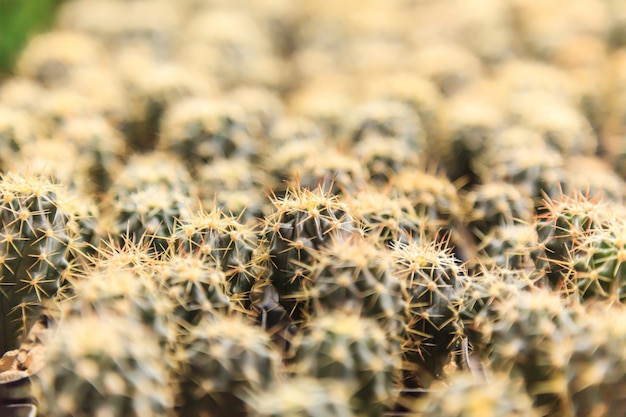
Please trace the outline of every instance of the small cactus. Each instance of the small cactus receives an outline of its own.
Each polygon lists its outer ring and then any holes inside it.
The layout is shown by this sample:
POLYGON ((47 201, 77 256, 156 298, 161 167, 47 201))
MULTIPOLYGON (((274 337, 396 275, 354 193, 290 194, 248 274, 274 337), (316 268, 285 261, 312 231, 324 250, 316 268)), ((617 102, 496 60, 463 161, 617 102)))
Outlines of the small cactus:
POLYGON ((0 318, 0 352, 5 352, 18 347, 20 338, 25 335, 43 311, 45 302, 55 296, 64 283, 64 273, 68 267, 67 256, 70 240, 67 229, 68 214, 64 213, 57 197, 60 193, 61 187, 40 176, 25 177, 12 173, 6 173, 0 179, 0 318))
POLYGON ((350 403, 357 416, 380 416, 393 397, 393 385, 394 375, 399 368, 398 357, 394 355, 386 335, 373 320, 361 318, 358 314, 337 313, 312 319, 306 326, 305 333, 294 341, 295 363, 295 370, 297 374, 340 383, 352 391, 350 403))
POLYGON ((446 364, 451 360, 453 355, 459 348, 462 337, 462 324, 460 316, 462 289, 466 276, 465 270, 443 244, 412 242, 408 244, 400 244, 393 250, 392 257, 394 264, 394 269, 404 288, 406 300, 405 319, 404 353, 407 371, 405 384, 409 386, 416 384, 423 386, 429 384, 433 378, 441 378, 446 364))
POLYGON ((83 417, 94 416, 163 417, 170 416, 173 409, 173 399, 159 345, 153 334, 136 322, 127 318, 88 315, 64 320, 46 343, 47 364, 34 379, 34 391, 41 411, 51 417, 83 417))

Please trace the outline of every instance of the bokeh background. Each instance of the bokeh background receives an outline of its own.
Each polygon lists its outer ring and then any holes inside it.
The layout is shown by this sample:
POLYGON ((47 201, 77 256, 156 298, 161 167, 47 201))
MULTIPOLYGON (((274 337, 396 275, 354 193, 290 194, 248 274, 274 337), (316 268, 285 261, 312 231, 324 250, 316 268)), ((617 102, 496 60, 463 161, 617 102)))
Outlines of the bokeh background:
POLYGON ((57 7, 61 4, 63 0, 0 0, 0 78, 4 78, 9 74, 19 52, 26 44, 30 37, 51 27, 57 7))

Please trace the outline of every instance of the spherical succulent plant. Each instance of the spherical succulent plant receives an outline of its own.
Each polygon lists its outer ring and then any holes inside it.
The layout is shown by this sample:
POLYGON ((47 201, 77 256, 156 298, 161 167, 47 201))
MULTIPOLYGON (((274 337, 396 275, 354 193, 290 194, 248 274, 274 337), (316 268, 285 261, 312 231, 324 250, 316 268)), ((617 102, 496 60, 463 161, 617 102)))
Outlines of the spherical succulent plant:
POLYGON ((53 332, 46 344, 47 365, 34 377, 34 388, 40 409, 49 417, 92 416, 129 416, 166 417, 173 411, 173 398, 159 345, 154 335, 137 322, 125 317, 87 314, 82 317, 75 317, 64 320, 53 332))
POLYGON ((429 385, 432 379, 443 377, 444 368, 452 358, 455 351, 459 350, 463 326, 459 315, 461 307, 463 282, 467 279, 465 270, 444 245, 431 242, 412 242, 408 244, 399 244, 392 252, 395 273, 404 287, 406 301, 405 316, 404 355, 406 363, 406 385, 412 387, 417 384, 423 387, 429 385))
POLYGON ((351 417, 355 415, 349 404, 349 393, 342 381, 332 381, 303 376, 297 376, 284 380, 279 381, 261 390, 248 393, 245 400, 250 414, 260 417, 351 417))
POLYGON ((215 264, 223 273, 227 282, 229 296, 237 303, 246 308, 250 307, 250 294, 254 285, 265 278, 266 272, 269 266, 259 253, 257 229, 252 225, 241 223, 239 219, 227 214, 217 207, 210 211, 200 211, 179 223, 175 229, 173 238, 175 250, 195 255, 211 264, 215 264))
POLYGON ((464 372, 453 375, 450 379, 448 384, 442 384, 427 394, 424 398, 419 400, 413 409, 423 415, 435 415, 443 417, 537 417, 541 414, 534 409, 531 399, 525 391, 520 381, 512 381, 508 375, 501 373, 491 374, 487 380, 464 372))
POLYGON ((330 244, 334 240, 341 240, 355 233, 354 221, 349 214, 349 207, 339 201, 337 197, 318 188, 317 190, 303 189, 296 185, 287 190, 287 194, 282 198, 273 199, 274 211, 264 220, 263 241, 269 248, 271 267, 270 280, 281 298, 280 302, 290 312, 296 304, 292 297, 295 293, 301 292, 308 279, 306 273, 314 258, 312 252, 330 244))
POLYGON ((44 310, 45 302, 53 297, 64 284, 64 275, 68 267, 67 254, 71 244, 70 233, 67 228, 69 214, 64 212, 60 203, 61 186, 42 176, 23 176, 9 171, 0 177, 0 317, 0 352, 5 352, 18 347, 20 338, 25 335, 44 310))
POLYGON ((243 399, 248 392, 261 390, 277 380, 280 365, 278 352, 274 350, 268 334, 261 329, 250 324, 240 317, 216 317, 203 321, 189 330, 181 339, 181 348, 178 355, 181 370, 180 379, 181 383, 179 413, 183 415, 222 415, 247 416, 245 404, 243 399))
POLYGON ((393 385, 394 375, 399 367, 399 357, 394 356, 386 334, 373 320, 362 318, 357 314, 335 313, 313 318, 306 326, 305 333, 294 341, 294 366, 297 374, 341 383, 351 391, 350 404, 357 416, 379 416, 393 398, 393 385))
POLYGON ((336 313, 355 314, 375 320, 384 331, 392 346, 399 350, 403 331, 405 302, 402 290, 402 282, 395 276, 391 257, 387 249, 378 247, 373 240, 355 236, 349 239, 333 241, 312 254, 313 259, 305 274, 309 279, 304 283, 302 291, 294 295, 295 301, 302 305, 308 315, 319 316, 333 315, 336 313))

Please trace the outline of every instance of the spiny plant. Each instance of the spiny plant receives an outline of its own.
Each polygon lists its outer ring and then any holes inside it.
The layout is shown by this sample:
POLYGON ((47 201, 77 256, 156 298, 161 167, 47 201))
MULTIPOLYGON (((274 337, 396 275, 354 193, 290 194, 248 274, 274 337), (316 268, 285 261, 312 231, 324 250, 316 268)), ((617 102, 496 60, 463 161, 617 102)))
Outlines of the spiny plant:
POLYGON ((528 392, 533 399, 535 405, 541 408, 546 415, 566 415, 569 406, 566 373, 570 356, 568 347, 580 331, 579 320, 584 313, 582 309, 573 305, 567 306, 559 295, 545 290, 538 291, 518 291, 517 295, 493 306, 496 313, 489 330, 487 341, 492 346, 488 355, 492 366, 496 370, 508 373, 514 378, 519 377, 523 378, 528 392))
POLYGON ((536 223, 539 245, 532 253, 536 269, 545 274, 550 285, 554 288, 559 288, 563 286, 563 280, 568 274, 568 264, 572 250, 585 236, 593 233, 596 229, 601 228, 610 212, 601 200, 588 198, 579 192, 572 195, 562 195, 556 199, 546 198, 536 223))
MULTIPOLYGON (((297 304, 292 297, 303 289, 307 281, 307 266, 312 264, 314 258, 312 252, 326 246, 334 240, 340 240, 355 233, 355 226, 347 205, 340 202, 336 196, 324 191, 321 187, 314 190, 302 188, 297 184, 289 187, 284 198, 272 197, 274 211, 265 218, 262 232, 264 245, 268 246, 271 265, 270 280, 280 297, 280 303, 291 313, 297 304)), ((295 312, 298 320, 302 319, 300 312, 295 312)))
POLYGON ((297 374, 341 383, 351 391, 350 404, 356 416, 379 416, 393 399, 393 385, 395 373, 399 368, 399 357, 394 354, 386 334, 373 320, 360 317, 358 314, 337 313, 314 318, 308 322, 303 334, 294 341, 294 367, 297 374))
POLYGON ((623 308, 614 305, 613 307, 602 306, 588 309, 587 313, 578 323, 581 331, 570 346, 571 352, 567 367, 567 383, 570 394, 574 416, 603 416, 621 415, 626 412, 626 402, 623 394, 626 387, 626 356, 623 347, 626 342, 625 312, 623 308))
POLYGON ((16 72, 20 75, 31 79, 48 88, 61 88, 67 85, 75 73, 90 67, 104 66, 108 64, 108 55, 99 41, 89 35, 72 31, 55 30, 39 35, 30 40, 27 46, 21 54, 16 66, 16 72))
POLYGON ((253 221, 258 218, 262 218, 266 214, 268 206, 265 190, 273 188, 273 182, 270 175, 263 169, 244 158, 220 158, 200 167, 196 175, 199 192, 200 201, 204 207, 216 206, 226 212, 238 217, 243 221, 253 221))
POLYGON ((526 272, 505 267, 484 265, 479 267, 477 271, 471 274, 463 284, 460 316, 463 323, 463 330, 472 346, 474 352, 487 359, 490 349, 490 339, 494 321, 499 319, 500 304, 505 303, 514 298, 522 291, 533 291, 535 287, 534 281, 530 274, 526 272))
POLYGON ((269 335, 261 329, 247 322, 241 317, 215 317, 204 320, 191 328, 181 336, 177 358, 180 364, 180 397, 178 405, 180 415, 220 415, 247 416, 244 398, 249 391, 259 391, 277 380, 280 367, 280 357, 271 342, 269 335))
POLYGON ((459 197, 457 187, 444 176, 419 169, 407 169, 403 170, 393 178, 390 189, 396 191, 410 200, 416 213, 421 216, 427 217, 432 228, 431 233, 435 236, 439 235, 442 229, 448 228, 460 219, 463 210, 459 197))
POLYGON ((380 100, 376 101, 368 101, 356 107, 346 118, 345 134, 346 140, 355 145, 370 138, 385 139, 395 138, 407 145, 407 149, 413 152, 419 152, 426 146, 426 141, 419 116, 410 106, 402 102, 387 100, 380 100))
POLYGON ((64 276, 68 267, 67 254, 72 241, 67 225, 69 215, 62 210, 60 197, 62 187, 43 176, 22 176, 9 171, 0 177, 0 310, 0 352, 4 353, 18 346, 20 340, 45 310, 45 302, 53 297, 64 284, 64 276))
POLYGON ((564 160, 559 152, 549 147, 541 136, 532 129, 517 125, 513 125, 500 131, 489 141, 485 145, 483 151, 472 160, 472 169, 483 182, 490 182, 503 181, 514 184, 528 196, 534 199, 535 205, 540 205, 543 194, 555 198, 560 194, 559 181, 564 178, 563 171, 564 160))
POLYGON ((47 364, 33 380, 34 390, 40 410, 49 417, 130 416, 164 417, 171 415, 173 408, 173 398, 160 348, 154 334, 127 317, 87 314, 81 317, 73 317, 62 321, 46 343, 47 364))
POLYGON ((564 277, 564 290, 578 295, 581 300, 587 300, 595 297, 622 301, 626 296, 624 289, 626 282, 626 225, 622 219, 617 217, 605 222, 604 227, 583 236, 573 244, 568 256, 567 272, 564 277))
POLYGON ((332 241, 328 245, 312 253, 313 261, 305 274, 309 279, 304 283, 302 291, 294 295, 295 301, 301 305, 306 315, 319 316, 333 315, 337 313, 360 315, 376 321, 384 331, 392 346, 399 350, 403 330, 405 301, 403 295, 401 282, 395 276, 390 255, 386 248, 379 248, 373 240, 356 235, 349 239, 332 241))
POLYGON ((243 223, 237 218, 227 214, 219 208, 215 207, 208 211, 199 211, 188 218, 181 221, 174 230, 173 239, 175 250, 193 254, 211 264, 215 264, 223 273, 227 282, 228 293, 232 299, 246 309, 250 308, 250 293, 254 285, 263 279, 269 266, 267 262, 260 253, 257 228, 249 223, 243 223))
POLYGON ((440 384, 410 408, 421 415, 428 415, 446 417, 539 417, 539 412, 533 408, 532 400, 524 390, 522 381, 512 381, 508 375, 501 373, 496 373, 484 379, 465 372, 460 372, 450 377, 446 384, 440 384))
POLYGON ((0 107, 0 171, 3 172, 9 170, 10 166, 18 155, 22 147, 36 138, 36 132, 35 123, 32 117, 26 111, 14 109, 3 103, 0 107))
POLYGON ((168 63, 162 62, 155 66, 155 59, 143 48, 137 48, 126 51, 127 56, 118 56, 124 81, 128 87, 128 99, 130 103, 130 112, 125 124, 125 130, 130 148, 136 151, 144 152, 152 150, 158 145, 164 114, 171 105, 179 100, 191 97, 200 97, 206 94, 211 94, 215 88, 212 83, 195 68, 185 67, 180 61, 168 63))
POLYGON ((345 201, 349 205, 351 213, 365 234, 375 237, 381 246, 390 247, 399 242, 408 243, 412 240, 424 239, 434 227, 428 225, 429 219, 417 214, 410 200, 402 195, 378 190, 371 188, 367 188, 347 197, 345 201))
POLYGON ((474 186, 464 197, 465 210, 468 225, 473 231, 477 231, 484 234, 488 233, 493 228, 499 226, 512 225, 515 221, 530 222, 533 215, 533 201, 522 193, 516 186, 503 182, 493 182, 474 186))
POLYGON ((432 242, 413 242, 406 244, 398 244, 392 252, 395 273, 403 285, 406 299, 405 318, 405 333, 403 343, 405 362, 405 384, 412 389, 416 384, 423 387, 428 386, 433 379, 442 377, 446 366, 460 346, 463 326, 460 317, 463 284, 466 279, 466 271, 452 255, 450 251, 444 244, 432 242))
POLYGON ((261 417, 351 417, 355 415, 349 404, 349 393, 342 381, 333 382, 327 379, 321 380, 316 378, 304 376, 296 376, 284 380, 280 380, 261 390, 248 393, 245 398, 249 414, 261 417))
POLYGON ((477 248, 477 257, 479 262, 487 266, 495 266, 514 269, 526 270, 530 270, 534 269, 534 263, 531 257, 531 251, 537 248, 538 243, 536 230, 533 224, 514 223, 514 224, 498 226, 491 229, 487 235, 478 234, 479 244, 477 248))
POLYGON ((250 134, 246 122, 246 116, 243 108, 234 103, 223 100, 210 100, 198 98, 188 98, 174 103, 165 113, 162 123, 158 147, 174 153, 187 163, 189 169, 194 173, 203 165, 217 158, 236 158, 251 159, 256 155, 257 142, 250 134))
POLYGON ((126 152, 124 139, 109 122, 108 120, 99 115, 95 115, 70 119, 57 130, 54 135, 57 141, 73 143, 77 150, 77 160, 80 166, 79 171, 85 178, 87 183, 86 191, 96 198, 101 199, 111 185, 116 173, 122 169, 122 159, 126 152))

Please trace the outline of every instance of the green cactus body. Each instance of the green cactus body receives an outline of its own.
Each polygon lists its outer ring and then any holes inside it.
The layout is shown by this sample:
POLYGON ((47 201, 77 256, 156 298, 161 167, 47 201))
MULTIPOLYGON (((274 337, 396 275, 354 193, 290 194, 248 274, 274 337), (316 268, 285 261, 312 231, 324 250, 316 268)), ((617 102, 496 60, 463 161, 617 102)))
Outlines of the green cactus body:
POLYGON ((579 324, 582 329, 572 346, 571 357, 568 363, 567 370, 568 386, 575 417, 592 416, 600 416, 604 417, 622 415, 626 414, 626 401, 624 395, 626 388, 626 354, 623 349, 626 342, 626 315, 624 309, 620 307, 602 308, 598 311, 591 311, 579 324))
POLYGON ((210 211, 200 211, 182 222, 177 226, 174 236, 176 246, 185 252, 194 254, 210 263, 217 264, 226 278, 229 294, 234 301, 246 308, 250 307, 250 293, 253 287, 261 278, 267 267, 262 260, 258 259, 258 238, 256 229, 252 225, 240 223, 238 219, 226 214, 217 207, 210 211))
POLYGON ((427 173, 422 170, 414 169, 405 169, 395 177, 391 187, 401 195, 403 195, 411 201, 415 211, 418 215, 427 217, 430 221, 429 224, 433 228, 432 235, 437 235, 438 232, 460 218, 462 210, 456 186, 446 178, 439 175, 427 173))
POLYGON ((529 128, 515 125, 501 130, 487 143, 483 152, 474 159, 472 168, 478 175, 483 182, 503 181, 514 184, 520 188, 526 196, 532 197, 536 203, 540 203, 543 194, 553 197, 558 196, 560 191, 558 184, 562 177, 563 157, 555 150, 549 147, 539 133, 529 128))
POLYGON ((48 417, 123 416, 132 417, 165 417, 171 415, 173 404, 172 393, 158 342, 152 333, 131 319, 117 316, 112 317, 105 315, 97 316, 88 314, 82 317, 69 318, 61 323, 46 343, 47 355, 47 364, 34 379, 34 389, 40 410, 48 417))
POLYGON ((250 415, 261 417, 355 417, 349 403, 349 395, 343 383, 324 380, 303 376, 297 376, 286 380, 278 382, 261 391, 248 393, 246 401, 250 415))
POLYGON ((473 347, 474 351, 483 357, 487 358, 491 348, 489 343, 494 322, 498 320, 498 313, 502 303, 507 303, 509 299, 514 299, 522 291, 531 291, 534 287, 533 281, 527 272, 505 268, 497 267, 483 267, 477 272, 468 277, 464 284, 462 295, 463 300, 460 315, 464 324, 463 329, 473 347))
POLYGON ((181 384, 180 415, 213 415, 246 416, 244 397, 251 390, 257 391, 276 381, 279 368, 279 355, 273 348, 268 334, 261 329, 245 322, 241 317, 220 317, 216 316, 193 327, 181 340, 181 350, 179 356, 181 370, 181 384))
POLYGON ((583 313, 579 308, 565 306, 559 295, 546 291, 518 291, 517 295, 495 306, 496 315, 489 329, 489 342, 492 346, 489 356, 493 368, 499 371, 510 373, 513 378, 520 377, 524 379, 526 388, 536 406, 541 407, 547 415, 566 415, 569 405, 566 374, 567 366, 570 356, 570 347, 576 334, 580 331, 578 321, 583 313))
POLYGON ((68 266, 66 258, 70 241, 66 225, 68 217, 61 209, 57 197, 61 188, 42 177, 24 177, 8 173, 0 178, 0 318, 0 353, 17 348, 20 338, 25 335, 43 311, 45 300, 53 298, 63 284, 64 272, 68 266))
POLYGON ((599 229, 588 235, 582 237, 580 241, 576 243, 568 255, 570 260, 569 265, 570 272, 565 278, 565 289, 579 295, 582 300, 586 300, 596 297, 622 301, 626 296, 626 224, 620 219, 616 218, 605 224, 603 229, 599 229))
POLYGON ((123 240, 128 239, 136 243, 145 243, 149 245, 157 252, 165 252, 179 222, 190 216, 193 206, 192 201, 182 194, 170 191, 154 185, 125 196, 121 194, 116 200, 114 209, 117 214, 116 223, 114 229, 115 234, 123 240))
POLYGON ((533 408, 532 401, 524 390, 522 384, 510 380, 508 375, 500 373, 490 375, 487 381, 466 373, 459 373, 451 377, 449 383, 441 386, 430 392, 412 408, 420 415, 446 417, 539 417, 539 412, 533 408))
POLYGON ((170 151, 177 155, 188 164, 188 168, 195 174, 200 166, 219 158, 235 158, 252 159, 257 153, 255 140, 250 134, 246 122, 245 110, 235 104, 224 101, 213 101, 197 98, 187 98, 172 105, 165 114, 161 129, 162 133, 159 142, 159 148, 170 151))
POLYGON ((462 323, 459 316, 461 305, 462 286, 466 278, 466 272, 446 248, 440 244, 413 242, 407 245, 398 245, 392 252, 395 272, 405 289, 406 305, 406 327, 404 339, 404 352, 407 370, 406 384, 428 385, 432 379, 442 377, 444 367, 451 359, 454 352, 458 349, 462 336, 462 323))
POLYGON ((351 212, 366 234, 376 238, 382 247, 391 247, 399 242, 408 243, 413 240, 425 238, 433 227, 428 225, 428 219, 417 214, 409 200, 401 195, 394 195, 390 193, 385 193, 371 189, 367 189, 360 192, 347 201, 351 212))
POLYGON ((531 253, 537 270, 542 271, 546 276, 551 286, 560 289, 563 285, 563 281, 569 272, 568 267, 571 252, 585 236, 591 234, 605 222, 609 213, 601 202, 590 200, 579 193, 572 196, 563 196, 559 199, 553 200, 549 199, 544 202, 544 212, 537 220, 536 226, 539 242, 538 248, 531 253))
POLYGON ((202 318, 218 314, 228 314, 233 310, 227 294, 227 281, 218 264, 194 255, 174 255, 168 256, 155 267, 155 278, 175 307, 173 314, 184 326, 197 325, 202 318))
MULTIPOLYGON (((287 311, 293 311, 297 303, 292 299, 294 295, 302 291, 308 279, 307 272, 314 259, 312 252, 326 246, 334 240, 340 240, 355 233, 348 206, 338 201, 336 197, 325 192, 320 188, 314 191, 294 187, 289 189, 284 198, 274 200, 274 212, 266 218, 263 232, 265 244, 269 247, 271 263, 271 272, 270 279, 280 297, 280 302, 287 311)), ((301 312, 295 311, 297 321, 302 319, 301 312)))
POLYGON ((478 247, 478 256, 481 263, 487 266, 494 266, 522 270, 530 270, 534 269, 534 263, 531 257, 532 250, 536 249, 538 244, 537 239, 537 233, 534 225, 530 224, 513 224, 494 227, 487 235, 480 237, 480 243, 478 247))
POLYGON ((296 373, 321 379, 328 379, 340 382, 353 392, 350 403, 357 416, 380 416, 393 397, 393 385, 394 375, 399 366, 398 357, 394 356, 386 335, 372 319, 365 319, 353 314, 333 313, 335 314, 314 318, 308 323, 305 334, 294 342, 296 373))
POLYGON ((66 141, 75 145, 77 152, 78 170, 85 179, 86 184, 85 189, 89 194, 96 198, 100 199, 112 184, 114 175, 122 168, 122 158, 125 153, 125 142, 123 138, 105 118, 100 116, 71 118, 55 132, 55 139, 62 142, 66 141))
POLYGON ((384 331, 389 341, 399 354, 400 342, 403 329, 404 310, 405 304, 401 283, 394 274, 391 258, 386 249, 377 247, 373 241, 356 237, 343 241, 335 241, 315 253, 311 272, 306 274, 310 279, 302 294, 296 294, 296 300, 310 305, 309 310, 313 316, 332 315, 336 312, 360 315, 376 321, 384 331))
POLYGON ((220 158, 198 168, 197 179, 200 199, 203 207, 211 207, 215 206, 243 221, 251 221, 264 216, 268 205, 265 192, 272 186, 271 176, 245 158, 232 158, 226 159, 220 158))
POLYGON ((494 182, 475 186, 472 190, 468 192, 465 198, 468 225, 473 229, 485 234, 489 232, 492 228, 499 226, 512 225, 515 221, 524 222, 530 222, 533 214, 533 201, 522 193, 516 186, 503 182, 494 182))

